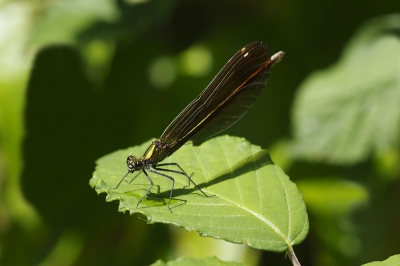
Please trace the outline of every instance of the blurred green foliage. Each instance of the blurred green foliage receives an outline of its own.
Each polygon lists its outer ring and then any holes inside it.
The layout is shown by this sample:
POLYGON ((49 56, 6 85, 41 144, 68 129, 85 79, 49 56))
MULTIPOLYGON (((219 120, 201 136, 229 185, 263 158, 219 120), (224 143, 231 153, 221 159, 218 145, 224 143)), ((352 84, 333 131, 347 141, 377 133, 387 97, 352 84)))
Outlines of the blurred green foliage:
MULTIPOLYGON (((168 124, 211 80, 217 72, 236 51, 251 41, 260 40, 267 44, 272 53, 281 50, 286 52, 284 61, 273 69, 265 90, 245 117, 227 132, 247 139, 258 146, 271 147, 271 157, 278 165, 281 160, 287 172, 299 186, 309 207, 310 233, 306 241, 295 249, 301 263, 305 265, 355 265, 387 258, 397 253, 400 239, 398 227, 400 219, 397 209, 400 193, 398 120, 396 115, 376 114, 370 127, 358 127, 364 120, 354 119, 344 130, 362 130, 361 138, 341 146, 340 133, 325 135, 315 123, 309 129, 316 141, 307 141, 302 153, 297 149, 294 157, 292 144, 301 139, 291 139, 290 112, 296 89, 305 88, 319 77, 318 98, 311 98, 312 107, 326 100, 323 91, 332 99, 345 93, 358 93, 352 89, 328 89, 343 83, 326 79, 322 82, 322 72, 310 77, 307 83, 299 84, 313 71, 325 68, 338 60, 349 40, 366 21, 378 31, 371 43, 380 45, 390 39, 390 46, 381 46, 370 59, 369 49, 355 51, 360 68, 370 69, 380 59, 398 59, 399 29, 398 16, 382 17, 400 8, 400 1, 335 1, 319 3, 312 1, 209 1, 47 0, 19 1, 5 0, 0 3, 0 265, 148 265, 159 259, 166 261, 181 256, 216 256, 223 260, 244 262, 248 265, 266 264, 291 265, 283 254, 265 253, 180 231, 162 224, 148 225, 142 220, 118 213, 116 204, 105 203, 88 185, 96 159, 115 150, 138 144, 160 135, 168 124), (197 60, 193 52, 207 57, 202 69, 194 71, 183 67, 188 57, 197 60), (321 152, 321 147, 339 148, 355 152, 351 158, 335 153, 334 160, 321 152), (154 68, 173 74, 158 84, 154 68), (378 26, 389 19, 395 24, 391 29, 378 26), (153 65, 163 58, 168 58, 167 64, 153 65), (377 141, 362 141, 373 135, 377 141), (392 132, 382 126, 392 124, 392 132), (366 143, 362 149, 352 144, 366 143), (330 145, 313 147, 317 142, 330 145), (330 141, 322 142, 320 138, 328 137, 330 141)), ((372 93, 364 97, 363 114, 376 110, 387 110, 387 114, 398 114, 400 106, 394 100, 399 94, 398 78, 397 85, 385 86, 395 95, 378 102, 372 93)), ((399 66, 385 65, 383 60, 374 74, 370 84, 371 72, 356 71, 353 77, 359 77, 379 97, 382 77, 399 75, 399 66)), ((329 117, 339 118, 335 113, 358 109, 346 99, 347 109, 338 103, 329 117)), ((307 114, 320 114, 322 126, 327 105, 323 105, 307 114)))
POLYGON ((293 111, 294 130, 297 153, 303 158, 311 158, 316 161, 323 160, 339 164, 354 163, 367 159, 373 152, 390 150, 398 145, 400 133, 400 114, 399 110, 400 94, 399 75, 400 71, 399 62, 400 53, 399 36, 395 33, 400 30, 400 15, 393 15, 372 20, 361 28, 345 48, 339 61, 329 68, 312 74, 305 80, 299 89, 293 111))

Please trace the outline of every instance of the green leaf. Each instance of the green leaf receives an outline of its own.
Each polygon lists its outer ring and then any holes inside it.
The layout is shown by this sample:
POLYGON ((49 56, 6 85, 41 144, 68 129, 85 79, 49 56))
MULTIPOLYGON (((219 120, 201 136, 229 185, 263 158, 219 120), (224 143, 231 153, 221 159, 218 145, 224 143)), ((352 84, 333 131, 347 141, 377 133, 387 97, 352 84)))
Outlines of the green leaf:
POLYGON ((371 151, 382 150, 399 143, 400 127, 400 63, 400 44, 398 34, 400 30, 400 15, 392 15, 373 20, 364 26, 346 47, 338 63, 327 69, 314 73, 304 81, 300 88, 295 103, 293 115, 294 119, 295 149, 297 155, 316 160, 325 160, 338 163, 353 163, 365 159, 370 155, 371 151))
POLYGON ((234 243, 246 243, 252 248, 275 251, 283 251, 295 244, 300 243, 308 233, 308 217, 303 199, 295 184, 291 182, 280 167, 274 165, 266 151, 257 146, 252 145, 242 138, 223 136, 208 140, 200 146, 185 145, 177 152, 162 162, 177 162, 189 174, 194 173, 192 178, 205 193, 216 196, 208 198, 192 187, 187 187, 188 181, 184 176, 175 175, 175 187, 171 204, 174 213, 170 213, 167 207, 171 181, 161 176, 150 175, 155 184, 151 194, 136 207, 138 202, 150 185, 144 174, 140 174, 132 183, 122 182, 117 190, 109 190, 115 187, 127 171, 125 163, 126 157, 131 154, 138 156, 144 153, 151 142, 149 141, 139 146, 114 152, 99 159, 90 184, 99 193, 107 193, 107 201, 120 200, 119 210, 123 212, 141 213, 147 216, 148 223, 169 223, 183 227, 189 231, 198 231, 200 235, 221 238, 234 243))
POLYGON ((152 266, 187 266, 185 265, 192 266, 242 266, 243 264, 235 262, 226 262, 222 261, 215 257, 201 258, 193 258, 183 257, 173 261, 165 262, 161 260, 159 260, 151 265, 152 266))
POLYGON ((395 266, 400 265, 400 255, 394 255, 390 257, 387 260, 383 261, 377 261, 365 264, 362 265, 365 266, 395 266))

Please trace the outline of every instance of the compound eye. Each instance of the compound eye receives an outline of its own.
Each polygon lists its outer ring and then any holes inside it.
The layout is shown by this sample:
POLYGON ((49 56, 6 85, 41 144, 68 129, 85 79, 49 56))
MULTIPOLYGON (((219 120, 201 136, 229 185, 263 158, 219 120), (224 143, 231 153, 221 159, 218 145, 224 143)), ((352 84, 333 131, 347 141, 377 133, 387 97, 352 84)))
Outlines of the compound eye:
POLYGON ((134 165, 136 162, 136 158, 133 156, 128 156, 126 160, 126 162, 129 168, 130 165, 134 165))

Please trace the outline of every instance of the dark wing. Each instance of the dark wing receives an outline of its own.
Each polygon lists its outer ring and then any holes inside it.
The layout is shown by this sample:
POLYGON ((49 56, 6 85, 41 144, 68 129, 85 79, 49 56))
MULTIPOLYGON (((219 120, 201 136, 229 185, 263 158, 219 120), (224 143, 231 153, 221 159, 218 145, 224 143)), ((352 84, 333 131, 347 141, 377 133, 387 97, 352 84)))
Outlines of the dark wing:
POLYGON ((261 42, 254 42, 247 45, 235 54, 227 63, 210 83, 172 122, 167 128, 159 139, 169 145, 169 155, 178 149, 190 139, 197 140, 202 140, 216 134, 228 128, 240 119, 248 110, 252 105, 265 85, 269 75, 270 69, 276 62, 270 58, 267 47, 261 42))

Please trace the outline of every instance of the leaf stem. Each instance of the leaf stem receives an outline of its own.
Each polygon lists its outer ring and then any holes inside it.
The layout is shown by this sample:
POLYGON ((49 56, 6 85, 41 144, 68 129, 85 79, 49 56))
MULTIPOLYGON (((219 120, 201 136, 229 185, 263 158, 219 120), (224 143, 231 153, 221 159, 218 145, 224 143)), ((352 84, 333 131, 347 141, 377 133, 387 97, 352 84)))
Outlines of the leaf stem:
POLYGON ((292 246, 289 246, 289 248, 288 252, 290 253, 289 256, 290 254, 289 258, 294 266, 301 266, 301 265, 296 256, 294 250, 292 246))

